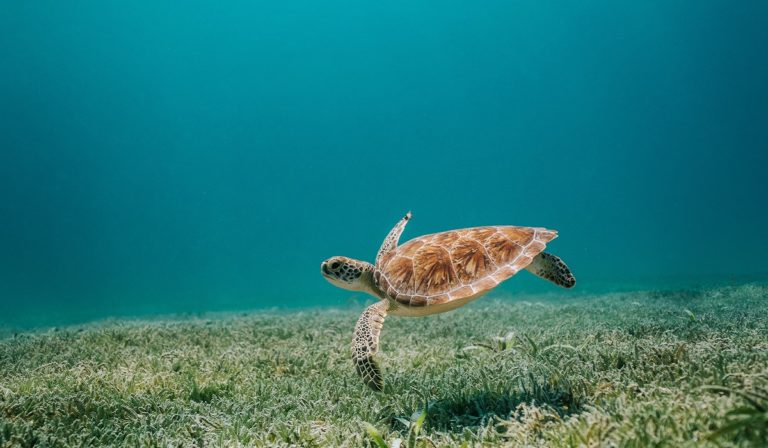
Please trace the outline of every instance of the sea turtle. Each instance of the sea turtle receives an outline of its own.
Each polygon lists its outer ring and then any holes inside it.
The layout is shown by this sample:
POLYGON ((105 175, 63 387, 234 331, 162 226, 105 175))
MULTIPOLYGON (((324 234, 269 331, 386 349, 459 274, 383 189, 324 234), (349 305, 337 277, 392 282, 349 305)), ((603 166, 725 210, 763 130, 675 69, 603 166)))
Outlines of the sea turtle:
POLYGON ((452 310, 475 300, 524 268, 535 275, 550 281, 561 287, 570 288, 575 285, 575 278, 560 257, 543 252, 545 245, 557 236, 556 231, 538 227, 490 226, 448 231, 418 237, 398 246, 398 240, 411 216, 409 211, 387 235, 376 257, 375 264, 339 256, 321 262, 321 273, 330 283, 344 289, 365 292, 380 300, 366 308, 355 326, 352 350, 356 370, 368 386, 377 391, 383 390, 383 378, 374 357, 378 350, 380 331, 387 314, 399 316, 424 316, 452 310))

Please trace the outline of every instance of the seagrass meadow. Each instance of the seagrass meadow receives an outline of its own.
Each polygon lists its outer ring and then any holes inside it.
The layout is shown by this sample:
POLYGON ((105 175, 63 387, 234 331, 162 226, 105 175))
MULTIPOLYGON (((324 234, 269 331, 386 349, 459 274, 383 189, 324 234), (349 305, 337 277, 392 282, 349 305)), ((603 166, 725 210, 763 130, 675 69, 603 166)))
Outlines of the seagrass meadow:
POLYGON ((327 308, 108 321, 18 333, 5 326, 0 343, 0 446, 367 446, 386 447, 479 446, 677 446, 748 447, 768 444, 768 287, 758 283, 703 289, 585 294, 567 298, 556 295, 531 295, 515 298, 492 296, 457 311, 425 318, 389 318, 382 334, 385 391, 378 394, 366 388, 355 374, 350 361, 350 335, 361 306, 336 309, 327 308))

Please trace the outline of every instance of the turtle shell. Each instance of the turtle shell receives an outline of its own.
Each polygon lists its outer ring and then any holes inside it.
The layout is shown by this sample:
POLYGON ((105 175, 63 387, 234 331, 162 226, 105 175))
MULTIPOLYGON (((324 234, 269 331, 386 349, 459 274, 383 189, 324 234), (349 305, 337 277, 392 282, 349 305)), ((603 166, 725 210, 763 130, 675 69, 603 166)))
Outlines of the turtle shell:
POLYGON ((534 257, 544 250, 546 244, 557 236, 557 232, 543 228, 504 226, 490 226, 448 231, 415 238, 399 246, 382 257, 374 273, 374 279, 379 289, 400 303, 410 306, 424 306, 441 304, 484 293, 511 277, 531 263, 534 257))

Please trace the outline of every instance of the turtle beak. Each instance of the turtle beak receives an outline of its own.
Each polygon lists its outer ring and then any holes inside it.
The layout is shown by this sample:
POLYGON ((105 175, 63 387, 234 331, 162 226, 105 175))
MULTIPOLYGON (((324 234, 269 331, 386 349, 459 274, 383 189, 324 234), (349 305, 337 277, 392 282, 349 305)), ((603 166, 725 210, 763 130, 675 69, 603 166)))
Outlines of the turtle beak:
POLYGON ((331 275, 330 274, 330 273, 327 266, 327 261, 325 261, 321 263, 321 274, 325 276, 331 275))

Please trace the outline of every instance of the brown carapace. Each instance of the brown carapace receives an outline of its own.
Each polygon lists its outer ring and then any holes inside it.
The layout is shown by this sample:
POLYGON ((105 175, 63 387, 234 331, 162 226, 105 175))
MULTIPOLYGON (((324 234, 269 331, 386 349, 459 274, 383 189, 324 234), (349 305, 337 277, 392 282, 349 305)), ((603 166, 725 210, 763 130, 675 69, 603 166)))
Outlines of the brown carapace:
POLYGON ((556 231, 538 227, 496 226, 480 227, 449 231, 418 237, 398 247, 398 240, 411 216, 409 211, 386 236, 374 264, 339 256, 330 258, 321 264, 321 273, 331 283, 341 288, 366 292, 380 300, 367 308, 357 322, 353 344, 353 359, 356 369, 367 385, 376 390, 383 390, 382 374, 374 358, 378 350, 380 332, 387 314, 402 316, 423 316, 452 310, 478 298, 523 269, 565 288, 575 286, 575 279, 569 268, 559 257, 543 252, 547 244, 558 236, 556 231))
POLYGON ((417 306, 438 305, 484 293, 528 266, 537 255, 543 251, 547 243, 558 235, 555 231, 539 228, 504 226, 481 227, 450 231, 423 236, 412 240, 383 256, 374 274, 377 286, 389 296, 404 306, 417 306))

